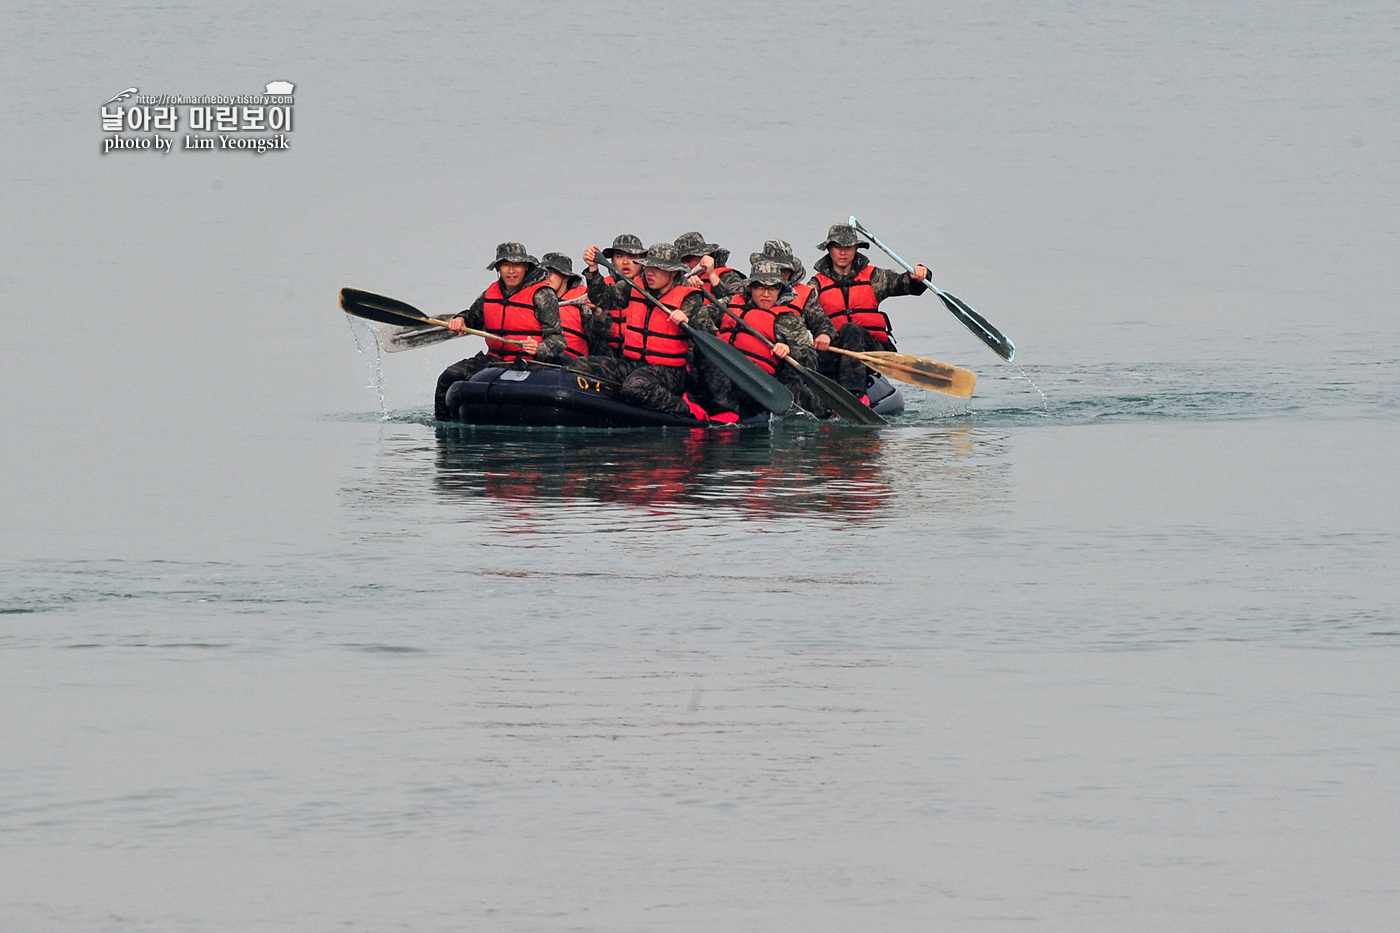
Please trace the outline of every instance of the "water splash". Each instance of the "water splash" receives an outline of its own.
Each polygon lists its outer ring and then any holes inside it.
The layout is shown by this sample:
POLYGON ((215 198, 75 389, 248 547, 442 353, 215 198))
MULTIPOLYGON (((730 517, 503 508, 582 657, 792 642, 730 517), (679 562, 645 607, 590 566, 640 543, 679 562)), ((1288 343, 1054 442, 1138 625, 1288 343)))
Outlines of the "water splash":
POLYGON ((357 350, 362 355, 368 355, 364 343, 367 342, 373 347, 374 355, 372 371, 374 381, 366 387, 375 390, 378 398, 381 421, 388 421, 390 417, 387 407, 383 384, 381 348, 373 328, 348 315, 346 319, 351 328, 357 350))

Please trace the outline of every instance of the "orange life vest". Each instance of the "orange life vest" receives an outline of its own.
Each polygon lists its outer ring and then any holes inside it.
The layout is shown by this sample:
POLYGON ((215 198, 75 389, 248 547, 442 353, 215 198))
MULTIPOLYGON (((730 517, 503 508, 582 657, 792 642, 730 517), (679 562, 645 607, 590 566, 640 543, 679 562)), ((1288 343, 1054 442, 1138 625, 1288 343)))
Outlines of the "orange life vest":
POLYGON ((588 295, 585 285, 578 285, 559 296, 559 315, 566 342, 566 354, 572 357, 583 357, 588 355, 588 344, 582 320, 582 307, 578 305, 567 305, 562 302, 588 295))
POLYGON ((794 299, 789 304, 797 308, 799 315, 805 310, 809 297, 813 290, 813 287, 804 283, 790 283, 796 294, 794 299))
POLYGON ((892 344, 890 322, 888 316, 878 310, 879 306, 871 281, 874 266, 868 265, 855 275, 851 283, 844 285, 837 284, 834 279, 820 272, 816 273, 819 289, 819 302, 838 331, 848 322, 853 322, 868 331, 875 340, 883 344, 892 344))
MULTIPOLYGON (((718 335, 749 357, 769 374, 776 373, 778 362, 769 346, 742 327, 734 318, 722 312, 723 322, 718 335)), ((729 302, 728 309, 770 340, 776 343, 775 324, 778 314, 790 312, 790 308, 775 305, 772 309, 765 310, 755 305, 751 306, 746 303, 746 296, 742 294, 733 297, 729 302)))
MULTIPOLYGON (((506 298, 499 279, 487 288, 483 296, 484 329, 499 336, 519 340, 532 336, 537 340, 543 340, 542 329, 534 308, 534 297, 539 288, 546 287, 542 281, 526 286, 506 298)), ((486 343, 491 356, 508 361, 524 358, 525 354, 516 346, 487 338, 486 343)))
MULTIPOLYGON (((631 297, 629 305, 619 309, 609 309, 607 313, 609 314, 611 323, 611 332, 609 342, 612 348, 619 351, 623 350, 626 328, 626 322, 631 311, 631 303, 640 304, 643 308, 647 307, 646 302, 639 298, 635 288, 629 291, 631 297)), ((618 281, 611 275, 606 275, 604 279, 605 284, 612 286, 618 281)))
MULTIPOLYGON (((668 313, 635 297, 628 305, 623 357, 649 364, 665 366, 685 366, 689 341, 678 325, 670 320, 668 313)), ((679 309, 686 298, 698 290, 689 286, 677 285, 658 300, 668 309, 679 309)))

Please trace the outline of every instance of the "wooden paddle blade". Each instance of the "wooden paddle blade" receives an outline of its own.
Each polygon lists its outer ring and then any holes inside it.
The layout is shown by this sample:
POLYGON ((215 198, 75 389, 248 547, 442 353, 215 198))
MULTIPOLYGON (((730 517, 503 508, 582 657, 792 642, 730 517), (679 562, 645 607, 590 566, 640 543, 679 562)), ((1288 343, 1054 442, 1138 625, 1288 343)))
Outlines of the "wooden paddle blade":
POLYGON ((399 352, 438 344, 462 336, 435 325, 416 325, 409 327, 397 325, 389 325, 380 329, 377 336, 381 348, 386 352, 399 352))
POLYGON ((855 355, 866 365, 888 377, 965 399, 972 396, 977 377, 969 370, 935 361, 890 351, 872 351, 855 355))
POLYGON ((793 398, 790 391, 773 377, 761 369, 740 351, 722 339, 684 323, 681 328, 687 333, 698 351, 702 353, 739 388, 753 398, 759 405, 776 414, 784 414, 793 406, 793 398))
POLYGON ((798 363, 789 356, 785 359, 830 409, 844 419, 859 424, 880 425, 889 423, 883 417, 861 402, 837 382, 813 370, 798 363))
POLYGON ((341 290, 340 299, 342 309, 351 315, 381 323, 404 326, 425 325, 447 326, 446 322, 424 316, 420 311, 412 306, 392 298, 348 287, 341 290))

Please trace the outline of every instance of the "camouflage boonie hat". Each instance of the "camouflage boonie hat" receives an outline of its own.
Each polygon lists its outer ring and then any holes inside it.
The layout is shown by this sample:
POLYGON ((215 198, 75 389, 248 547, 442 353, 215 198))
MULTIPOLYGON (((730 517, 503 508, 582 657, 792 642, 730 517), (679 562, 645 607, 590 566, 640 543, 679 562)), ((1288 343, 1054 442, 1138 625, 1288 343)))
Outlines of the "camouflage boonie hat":
POLYGON ((682 234, 673 241, 680 257, 714 255, 721 247, 717 244, 707 242, 701 233, 693 231, 682 234))
POLYGON ((540 260, 544 269, 555 272, 564 277, 567 282, 582 278, 573 273, 573 266, 572 259, 567 255, 556 252, 544 253, 540 260))
POLYGON ((783 288, 788 284, 783 276, 785 265, 770 258, 760 258, 752 264, 751 275, 740 284, 746 288, 757 285, 783 288))
POLYGON ((765 241, 762 251, 763 255, 782 263, 791 262, 794 257, 793 251, 789 242, 779 239, 770 239, 765 241))
POLYGON ((819 244, 816 248, 820 250, 826 250, 832 245, 847 247, 870 248, 870 243, 860 239, 855 230, 850 224, 838 223, 830 227, 825 241, 819 244))
POLYGON ((619 252, 633 256, 642 256, 646 250, 640 238, 630 234, 623 234, 615 237, 610 248, 602 249, 602 255, 610 260, 619 252))
POLYGON ((763 252, 751 254, 749 263, 753 264, 761 258, 774 260, 788 268, 792 274, 789 281, 799 281, 806 278, 806 271, 802 262, 794 255, 791 245, 787 241, 779 239, 772 239, 765 241, 763 252))
POLYGON ((641 264, 644 268, 655 268, 663 271, 679 273, 687 271, 687 267, 681 261, 679 252, 672 243, 662 243, 654 244, 647 249, 641 264))
POLYGON ((523 244, 516 242, 503 242, 496 247, 496 259, 486 267, 494 271, 500 263, 505 262, 538 266, 539 262, 536 258, 528 254, 523 244))

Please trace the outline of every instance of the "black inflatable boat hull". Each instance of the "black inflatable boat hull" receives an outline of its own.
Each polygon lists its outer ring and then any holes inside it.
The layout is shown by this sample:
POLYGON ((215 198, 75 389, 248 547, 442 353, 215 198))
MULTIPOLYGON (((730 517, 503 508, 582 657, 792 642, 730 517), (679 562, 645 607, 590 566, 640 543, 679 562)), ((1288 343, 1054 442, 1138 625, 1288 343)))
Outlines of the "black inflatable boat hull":
MULTIPOLYGON (((453 421, 471 425, 619 428, 644 427, 696 427, 706 423, 621 402, 612 384, 584 375, 553 367, 533 366, 527 369, 488 367, 468 379, 454 383, 447 392, 446 404, 453 421)), ((872 406, 882 414, 894 414, 903 410, 903 400, 898 390, 878 377, 869 389, 872 406)), ((768 412, 741 420, 740 426, 768 424, 768 412)))

